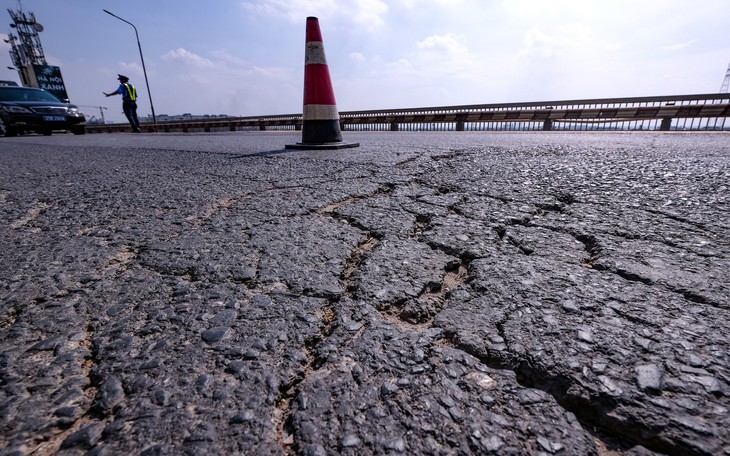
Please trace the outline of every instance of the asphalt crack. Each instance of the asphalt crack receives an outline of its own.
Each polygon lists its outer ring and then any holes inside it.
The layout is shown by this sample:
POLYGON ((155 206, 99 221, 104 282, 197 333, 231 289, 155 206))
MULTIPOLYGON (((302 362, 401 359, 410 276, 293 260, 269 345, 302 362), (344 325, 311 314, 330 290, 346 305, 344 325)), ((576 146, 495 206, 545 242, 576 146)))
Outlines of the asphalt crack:
POLYGON ((43 201, 33 201, 33 207, 30 208, 26 216, 13 222, 9 225, 11 229, 19 229, 25 227, 35 220, 39 218, 44 212, 52 206, 50 203, 43 201))

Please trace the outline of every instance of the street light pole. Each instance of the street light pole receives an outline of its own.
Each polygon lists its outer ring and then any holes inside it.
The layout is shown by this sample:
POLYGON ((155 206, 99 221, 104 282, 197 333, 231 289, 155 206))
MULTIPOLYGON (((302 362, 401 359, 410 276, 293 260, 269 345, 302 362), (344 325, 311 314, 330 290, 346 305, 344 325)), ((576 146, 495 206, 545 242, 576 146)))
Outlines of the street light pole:
POLYGON ((134 28, 143 69, 144 76, 152 112, 153 121, 156 126, 157 122, 153 104, 146 71, 142 50, 138 34, 137 29, 132 23, 116 15, 105 9, 103 9, 104 12, 130 25, 134 28))

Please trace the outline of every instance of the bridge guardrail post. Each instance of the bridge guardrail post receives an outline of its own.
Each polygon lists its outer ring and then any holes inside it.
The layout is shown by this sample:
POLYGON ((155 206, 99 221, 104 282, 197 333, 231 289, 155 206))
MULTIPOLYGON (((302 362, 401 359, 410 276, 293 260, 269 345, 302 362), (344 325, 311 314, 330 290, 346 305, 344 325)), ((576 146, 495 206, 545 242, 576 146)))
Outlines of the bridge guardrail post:
POLYGON ((671 117, 663 117, 660 126, 660 131, 670 131, 671 127, 672 119, 671 117))

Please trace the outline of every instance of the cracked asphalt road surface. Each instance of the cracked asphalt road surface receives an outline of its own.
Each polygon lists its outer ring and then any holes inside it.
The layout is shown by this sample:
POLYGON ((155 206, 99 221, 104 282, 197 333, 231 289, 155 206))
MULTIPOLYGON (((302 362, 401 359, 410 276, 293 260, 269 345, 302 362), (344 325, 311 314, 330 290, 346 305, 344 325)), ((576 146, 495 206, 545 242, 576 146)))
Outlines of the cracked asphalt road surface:
POLYGON ((2 455, 149 455, 258 454, 285 455, 367 454, 730 455, 729 347, 730 315, 730 142, 724 134, 594 133, 344 133, 362 147, 338 151, 284 151, 284 145, 298 139, 297 133, 254 133, 30 136, 0 139, 0 450, 2 455))

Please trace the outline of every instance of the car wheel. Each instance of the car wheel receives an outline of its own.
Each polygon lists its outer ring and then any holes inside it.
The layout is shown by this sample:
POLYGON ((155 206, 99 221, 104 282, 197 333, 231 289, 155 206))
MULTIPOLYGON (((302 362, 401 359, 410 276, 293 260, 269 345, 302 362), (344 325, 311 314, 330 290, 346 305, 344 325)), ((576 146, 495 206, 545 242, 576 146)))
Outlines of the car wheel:
POLYGON ((86 133, 85 127, 73 127, 75 128, 71 128, 71 132, 75 135, 82 135, 86 133))
POLYGON ((5 137, 10 137, 17 136, 18 132, 12 128, 8 127, 7 128, 1 118, 0 121, 0 135, 7 136, 5 137))

